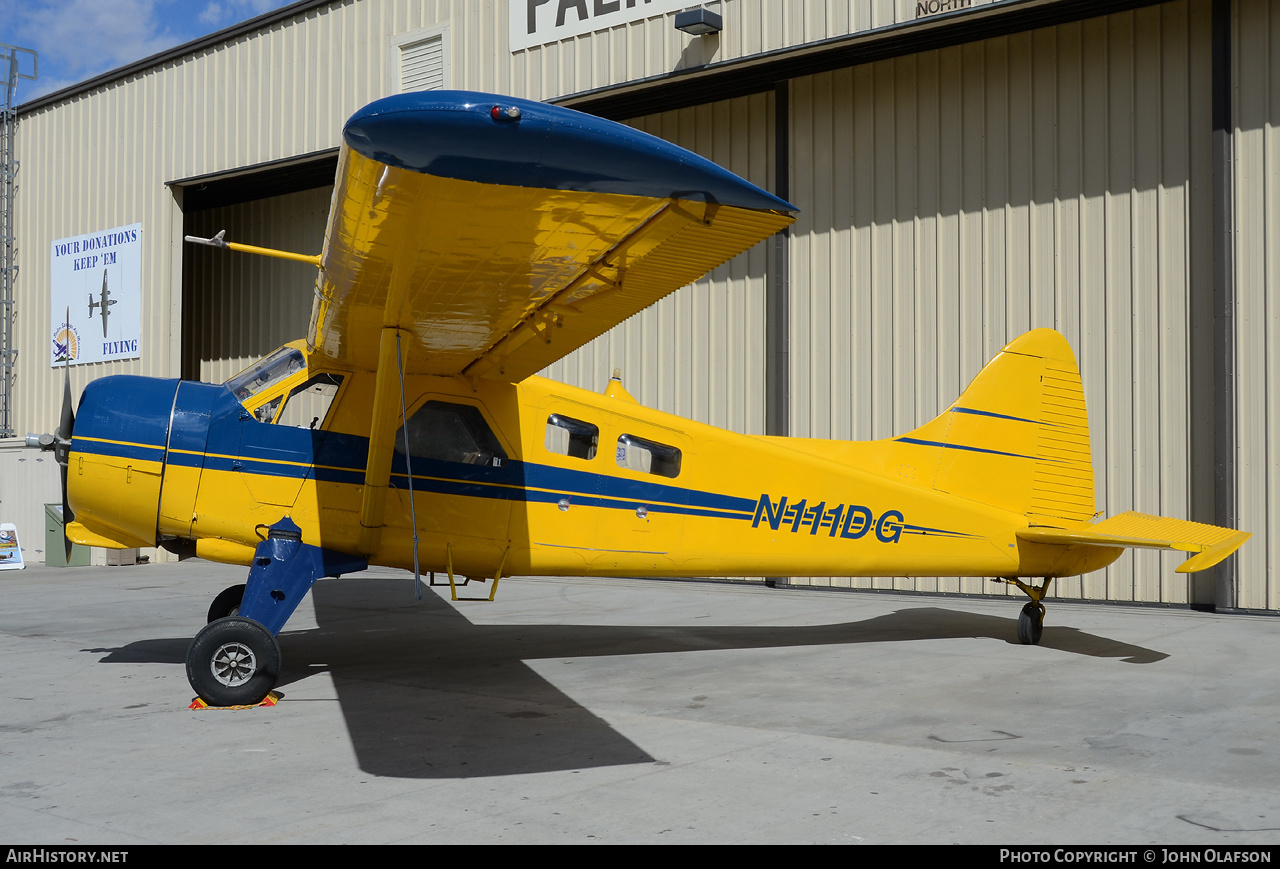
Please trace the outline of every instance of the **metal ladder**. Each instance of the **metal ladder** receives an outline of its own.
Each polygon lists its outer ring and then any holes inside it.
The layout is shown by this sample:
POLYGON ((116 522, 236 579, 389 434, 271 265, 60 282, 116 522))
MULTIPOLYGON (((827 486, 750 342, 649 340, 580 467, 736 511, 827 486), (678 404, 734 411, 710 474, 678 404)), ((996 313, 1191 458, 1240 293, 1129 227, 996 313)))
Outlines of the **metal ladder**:
POLYGON ((12 412, 13 371, 17 353, 13 348, 12 329, 14 310, 14 290, 18 269, 15 260, 15 232, 14 197, 19 164, 15 157, 14 145, 17 120, 15 98, 18 79, 35 80, 38 76, 38 55, 33 50, 0 43, 0 76, 5 83, 0 102, 0 437, 14 436, 12 412), (30 56, 32 72, 27 74, 20 71, 20 57, 23 53, 30 56))

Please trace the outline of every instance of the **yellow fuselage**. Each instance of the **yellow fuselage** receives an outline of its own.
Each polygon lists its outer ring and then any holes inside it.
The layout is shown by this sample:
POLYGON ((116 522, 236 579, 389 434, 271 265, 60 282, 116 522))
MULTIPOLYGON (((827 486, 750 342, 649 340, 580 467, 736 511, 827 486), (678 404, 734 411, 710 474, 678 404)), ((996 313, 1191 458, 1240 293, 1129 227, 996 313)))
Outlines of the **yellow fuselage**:
MULTIPOLYGON (((411 469, 421 568, 475 576, 502 574, 622 576, 924 575, 1040 576, 1093 570, 1115 558, 1111 552, 1027 543, 1014 535, 1028 526, 1026 516, 935 488, 918 446, 900 441, 842 442, 741 435, 640 406, 615 382, 601 395, 534 376, 518 384, 466 378, 411 375, 403 383, 411 420, 423 405, 476 408, 500 448, 492 459, 463 451, 459 461, 414 457, 411 469)), ((307 366, 243 402, 224 401, 235 413, 184 410, 184 390, 220 388, 183 383, 171 407, 154 407, 153 435, 129 439, 149 427, 135 419, 110 426, 78 423, 69 472, 74 539, 96 545, 151 545, 167 539, 194 539, 202 557, 248 565, 265 528, 287 515, 302 528, 305 543, 364 556, 371 563, 411 569, 415 560, 409 489, 402 448, 396 453, 377 528, 362 527, 361 514, 375 378, 372 372, 344 371, 326 419, 314 432, 261 421, 254 411, 286 396, 318 372, 307 366), (158 434, 172 416, 172 431, 158 434)))

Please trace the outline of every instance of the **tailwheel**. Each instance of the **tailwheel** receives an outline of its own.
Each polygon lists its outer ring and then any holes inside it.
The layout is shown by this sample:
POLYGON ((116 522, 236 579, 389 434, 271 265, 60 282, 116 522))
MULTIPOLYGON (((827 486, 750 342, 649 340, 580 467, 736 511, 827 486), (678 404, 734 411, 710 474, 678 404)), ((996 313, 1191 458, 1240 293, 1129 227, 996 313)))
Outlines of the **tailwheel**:
POLYGON ((1031 599, 1022 609, 1017 622, 1017 636, 1020 643, 1026 645, 1038 645, 1042 636, 1045 608, 1042 601, 1048 594, 1052 577, 1045 577, 1043 582, 1039 587, 1025 583, 1015 577, 994 578, 994 581, 1015 585, 1031 599))
POLYGON ((281 668, 281 654, 275 636, 258 622, 241 617, 229 617, 219 619, 205 626, 194 638, 187 655, 186 666, 189 682, 200 697, 211 706, 250 706, 260 703, 276 684, 281 668))
POLYGON ((1034 645, 1040 643, 1043 628, 1044 606, 1037 601, 1029 601, 1023 608, 1017 621, 1017 635, 1020 643, 1027 645, 1034 645))
POLYGON ((208 612, 207 623, 211 623, 225 617, 238 615, 246 588, 244 583, 229 587, 217 595, 211 604, 208 612))

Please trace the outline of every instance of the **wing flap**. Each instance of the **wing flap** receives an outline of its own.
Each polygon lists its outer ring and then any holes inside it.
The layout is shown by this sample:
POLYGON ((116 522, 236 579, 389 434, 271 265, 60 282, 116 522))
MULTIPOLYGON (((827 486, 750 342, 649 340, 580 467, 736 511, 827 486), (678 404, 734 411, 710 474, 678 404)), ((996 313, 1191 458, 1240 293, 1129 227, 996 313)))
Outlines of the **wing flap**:
POLYGON ((521 323, 466 369, 468 375, 518 380, 537 372, 677 289, 696 280, 744 250, 742 238, 764 238, 789 224, 792 218, 772 212, 757 212, 725 206, 706 208, 710 216, 699 220, 686 208, 703 204, 670 201, 636 245, 649 250, 629 250, 615 263, 612 252, 593 268, 587 269, 561 293, 531 309, 521 323))

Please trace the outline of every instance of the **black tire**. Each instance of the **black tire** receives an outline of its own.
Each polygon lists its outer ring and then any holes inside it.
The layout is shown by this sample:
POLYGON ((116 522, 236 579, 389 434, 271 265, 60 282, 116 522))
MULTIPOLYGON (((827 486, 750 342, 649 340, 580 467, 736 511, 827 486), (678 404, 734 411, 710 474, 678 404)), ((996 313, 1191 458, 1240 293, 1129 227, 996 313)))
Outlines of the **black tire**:
POLYGON ((276 684, 281 668, 282 657, 275 637, 262 625, 252 620, 238 617, 227 617, 208 624, 197 633, 188 651, 186 663, 187 676, 192 687, 205 702, 212 706, 256 705, 262 701, 276 684))
POLYGON ((210 606, 207 617, 207 623, 211 623, 219 619, 238 615, 243 596, 246 589, 245 583, 229 587, 217 595, 210 606))
POLYGON ((1023 608, 1017 621, 1017 633, 1020 643, 1027 645, 1035 645, 1040 643, 1043 627, 1043 611, 1041 605, 1031 600, 1023 608))

